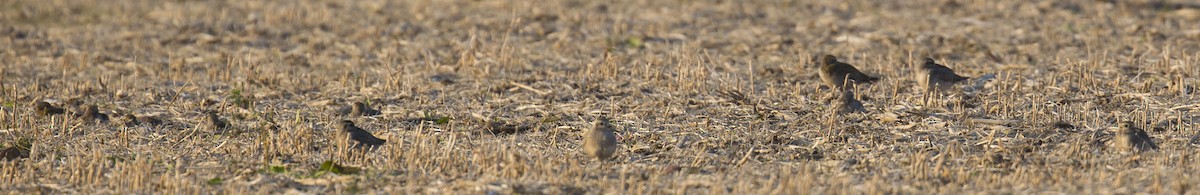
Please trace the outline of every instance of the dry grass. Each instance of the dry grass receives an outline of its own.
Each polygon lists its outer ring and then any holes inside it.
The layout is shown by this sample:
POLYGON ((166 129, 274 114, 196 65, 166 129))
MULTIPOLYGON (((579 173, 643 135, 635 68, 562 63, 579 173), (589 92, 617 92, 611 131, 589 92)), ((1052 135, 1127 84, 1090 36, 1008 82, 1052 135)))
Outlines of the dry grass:
POLYGON ((443 193, 615 193, 619 194, 708 193, 720 194, 871 193, 1195 193, 1198 182, 1195 97, 1200 49, 1200 4, 1151 1, 1110 2, 1085 0, 1039 2, 964 0, 782 2, 770 1, 347 1, 115 1, 19 0, 0 2, 0 98, 0 145, 27 148, 28 157, 0 162, 0 191, 9 193, 288 192, 333 193, 376 192, 443 193), (817 53, 834 54, 883 81, 857 88, 869 113, 838 116, 830 106, 836 95, 821 85, 810 58, 817 53), (995 77, 965 91, 929 96, 914 90, 913 64, 927 55, 971 78, 995 77), (582 155, 580 133, 598 116, 611 116, 623 146, 613 161, 603 164, 582 155), (1128 153, 1111 147, 1112 128, 1125 119, 1143 126, 1162 149, 1156 152, 1128 153), (32 108, 39 100, 72 109, 95 104, 115 121, 93 125, 70 115, 38 116, 32 108), (349 119, 389 142, 376 150, 357 150, 336 129, 341 119, 349 119), (383 116, 345 117, 334 113, 343 106, 360 101, 382 109, 383 116), (117 113, 157 117, 167 122, 161 125, 122 126, 117 113), (205 123, 205 111, 216 111, 234 127, 220 131, 205 123), (325 161, 361 171, 320 171, 325 161))

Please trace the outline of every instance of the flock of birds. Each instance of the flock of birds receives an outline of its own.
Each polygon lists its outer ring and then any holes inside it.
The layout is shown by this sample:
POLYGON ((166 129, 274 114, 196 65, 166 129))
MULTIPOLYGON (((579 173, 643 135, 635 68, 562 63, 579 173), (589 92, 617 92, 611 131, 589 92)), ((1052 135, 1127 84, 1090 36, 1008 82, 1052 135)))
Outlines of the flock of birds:
MULTIPOLYGON (((836 57, 831 55, 824 55, 818 59, 820 66, 819 75, 824 83, 832 88, 842 90, 837 106, 839 113, 865 112, 861 102, 854 98, 852 90, 847 88, 860 84, 876 82, 879 78, 866 75, 852 65, 838 61, 836 57)), ((927 92, 940 92, 952 90, 954 85, 968 80, 970 78, 958 74, 948 67, 937 63, 931 58, 925 58, 915 78, 918 82, 918 86, 925 88, 927 92)), ((1132 122, 1124 121, 1118 126, 1114 140, 1117 148, 1124 151, 1144 152, 1160 149, 1146 131, 1136 127, 1132 122)))
MULTIPOLYGON (((378 138, 369 132, 355 125, 353 121, 349 120, 341 120, 339 128, 340 131, 346 133, 351 140, 355 141, 354 146, 358 148, 374 147, 381 146, 386 143, 386 140, 378 138)), ((71 115, 81 121, 92 123, 107 123, 111 121, 109 115, 100 112, 96 105, 87 105, 81 106, 79 110, 73 111, 71 115)), ((379 110, 373 109, 360 102, 354 102, 348 107, 337 111, 338 114, 353 116, 371 116, 383 114, 379 110)), ((114 121, 130 127, 143 124, 150 125, 159 125, 165 123, 161 120, 154 117, 145 116, 141 117, 131 114, 123 114, 119 120, 114 121)), ((234 127, 228 121, 220 117, 218 112, 212 111, 204 111, 204 119, 210 129, 217 130, 224 130, 234 127)), ((35 113, 45 116, 64 114, 69 113, 66 109, 54 106, 48 102, 41 101, 34 104, 34 109, 35 113)))
MULTIPOLYGON (((869 76, 850 64, 838 61, 837 57, 832 55, 824 55, 816 59, 820 65, 818 74, 824 84, 833 89, 840 90, 841 94, 836 107, 838 113, 867 112, 861 101, 857 100, 854 96, 852 88, 859 84, 868 84, 880 80, 880 78, 869 76)), ((601 117, 593 123, 592 128, 584 132, 583 139, 583 150, 585 154, 602 161, 610 159, 617 150, 618 145, 613 127, 607 118, 601 117)), ((952 90, 954 85, 967 81, 969 78, 956 73, 947 66, 939 64, 932 58, 925 58, 916 79, 920 87, 924 87, 927 92, 942 92, 952 90)), ((1143 130, 1134 126, 1132 122, 1121 122, 1118 128, 1114 139, 1118 148, 1125 151, 1143 152, 1147 151, 1158 150, 1158 146, 1154 143, 1152 138, 1143 130)))
MULTIPOLYGON (((861 102, 854 97, 852 87, 861 84, 870 84, 881 78, 869 76, 850 64, 841 62, 834 55, 823 55, 816 60, 820 65, 819 75, 824 84, 833 89, 841 91, 837 107, 838 113, 866 112, 861 102)), ((607 117, 600 117, 592 123, 593 127, 584 131, 582 147, 583 153, 591 157, 604 161, 612 158, 618 149, 618 142, 614 128, 607 117)), ((951 90, 953 85, 970 79, 956 73, 948 67, 937 63, 932 58, 925 58, 916 79, 921 87, 925 87, 926 91, 937 92, 951 90)), ((1136 127, 1130 122, 1122 122, 1117 129, 1115 140, 1119 148, 1126 151, 1144 152, 1158 149, 1152 138, 1143 130, 1136 127)), ((339 131, 347 135, 357 148, 372 148, 384 145, 386 141, 357 126, 351 120, 341 120, 339 131)), ((73 114, 83 121, 108 122, 110 117, 100 112, 96 105, 88 105, 73 114)), ((356 102, 339 112, 350 116, 365 116, 380 115, 380 111, 371 108, 360 102, 356 102)), ((150 117, 140 117, 130 114, 126 114, 121 117, 125 125, 152 124, 159 124, 163 121, 150 117)), ((43 101, 35 104, 35 111, 42 115, 65 114, 65 110, 43 101)), ((211 127, 219 129, 231 128, 230 124, 213 111, 206 111, 206 119, 211 127)))

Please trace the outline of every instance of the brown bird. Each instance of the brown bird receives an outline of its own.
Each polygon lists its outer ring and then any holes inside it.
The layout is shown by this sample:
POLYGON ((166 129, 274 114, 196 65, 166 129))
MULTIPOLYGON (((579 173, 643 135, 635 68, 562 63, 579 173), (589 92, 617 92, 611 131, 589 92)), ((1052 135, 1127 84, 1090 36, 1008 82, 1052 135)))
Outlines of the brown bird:
POLYGON ((871 83, 880 79, 876 77, 871 77, 864 74, 852 65, 838 61, 836 57, 832 55, 825 55, 820 58, 821 65, 819 75, 824 83, 833 88, 837 89, 841 89, 848 85, 864 83, 871 83))
POLYGON ((28 149, 22 149, 16 146, 12 146, 5 148, 2 150, 0 150, 0 159, 7 160, 13 160, 21 158, 28 158, 29 156, 28 152, 29 153, 28 149))
POLYGON ((226 121, 220 118, 215 111, 207 111, 207 115, 206 118, 209 123, 215 130, 219 130, 226 129, 230 127, 230 124, 226 121))
POLYGON ((351 140, 356 141, 355 147, 359 147, 372 146, 370 147, 379 146, 385 144, 387 140, 380 139, 376 137, 370 133, 356 126, 352 121, 348 120, 344 120, 340 122, 342 123, 341 130, 349 135, 351 140))
POLYGON ((837 104, 838 114, 859 113, 863 113, 867 111, 863 106, 862 102, 856 99, 852 90, 848 89, 847 90, 843 90, 843 92, 839 98, 837 104))
POLYGON ((97 121, 103 123, 109 120, 108 116, 99 112, 97 106, 93 105, 87 105, 80 111, 77 114, 78 117, 83 120, 89 122, 97 121))
POLYGON ((364 103, 358 102, 354 102, 352 105, 350 113, 351 116, 373 116, 381 114, 381 112, 379 111, 366 106, 364 103))
POLYGON ((123 115, 121 120, 125 126, 130 127, 141 125, 143 124, 152 126, 162 124, 162 121, 154 117, 150 116, 142 116, 140 117, 133 114, 126 113, 128 114, 123 115))
POLYGON ((583 139, 584 139, 583 148, 585 153, 590 156, 598 159, 604 161, 612 157, 617 148, 617 142, 614 130, 607 118, 602 117, 593 123, 593 127, 590 129, 584 132, 583 139))
POLYGON ((39 114, 45 116, 51 115, 62 114, 66 111, 65 110, 61 108, 55 107, 47 102, 38 102, 35 106, 35 111, 39 114))
POLYGON ((951 89, 954 84, 968 80, 968 77, 964 77, 957 74, 951 69, 943 65, 938 64, 931 58, 925 58, 925 63, 920 67, 921 73, 916 75, 918 76, 917 80, 920 86, 925 87, 927 91, 934 91, 932 90, 945 91, 951 89))
POLYGON ((1132 122, 1125 121, 1121 123, 1118 128, 1114 139, 1116 143, 1116 147, 1124 151, 1143 152, 1151 151, 1159 149, 1150 136, 1143 130, 1134 126, 1132 122))
POLYGON ((132 114, 125 114, 125 115, 121 117, 121 120, 126 127, 133 127, 139 125, 139 123, 136 116, 132 114))
POLYGON ((135 116, 135 118, 138 122, 140 124, 145 124, 153 126, 163 124, 163 121, 155 116, 151 115, 147 115, 149 116, 135 116))

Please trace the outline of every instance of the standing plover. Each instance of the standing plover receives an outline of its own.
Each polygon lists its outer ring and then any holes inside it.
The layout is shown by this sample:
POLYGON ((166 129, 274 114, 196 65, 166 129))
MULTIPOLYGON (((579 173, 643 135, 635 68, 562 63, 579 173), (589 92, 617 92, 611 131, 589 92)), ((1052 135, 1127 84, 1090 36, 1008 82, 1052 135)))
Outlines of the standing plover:
POLYGON ((1154 143, 1153 139, 1143 130, 1134 126, 1132 122, 1125 121, 1121 123, 1116 131, 1114 139, 1117 148, 1121 149, 1122 151, 1143 152, 1158 150, 1158 146, 1154 143))
POLYGON ((924 87, 928 91, 938 90, 939 91, 946 91, 952 88, 954 84, 965 81, 969 77, 964 77, 957 74, 951 69, 943 65, 938 64, 931 58, 925 58, 923 64, 920 68, 920 74, 917 74, 917 80, 920 86, 924 87))
POLYGON ((376 137, 370 133, 356 126, 353 121, 347 120, 342 120, 341 123, 341 131, 348 134, 351 140, 358 142, 353 146, 358 147, 364 147, 369 146, 373 147, 382 145, 386 143, 386 140, 380 139, 376 137))
POLYGON ((598 159, 604 161, 612 157, 617 148, 617 142, 614 130, 607 118, 602 117, 593 123, 593 127, 590 129, 584 132, 583 139, 584 139, 583 148, 585 153, 590 156, 598 159))
POLYGON ((835 89, 843 89, 847 85, 865 83, 871 83, 880 79, 879 78, 867 76, 852 65, 838 61, 836 57, 832 55, 825 55, 820 58, 821 67, 820 68, 819 75, 824 83, 835 89))

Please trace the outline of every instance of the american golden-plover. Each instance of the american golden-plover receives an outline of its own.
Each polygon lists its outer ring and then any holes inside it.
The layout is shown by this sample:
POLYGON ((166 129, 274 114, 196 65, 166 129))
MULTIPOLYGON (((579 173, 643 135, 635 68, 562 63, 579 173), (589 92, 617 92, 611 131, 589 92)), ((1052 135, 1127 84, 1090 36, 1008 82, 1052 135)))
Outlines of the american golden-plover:
POLYGON ((230 124, 226 121, 220 118, 215 111, 210 111, 206 112, 206 119, 211 127, 215 130, 221 130, 225 129, 230 128, 230 124))
POLYGON ((153 126, 162 124, 161 120, 152 116, 137 116, 131 113, 123 114, 121 121, 128 127, 136 126, 141 125, 148 125, 153 126))
POLYGON ((370 133, 355 125, 353 121, 347 120, 342 120, 341 123, 341 131, 348 134, 350 137, 350 139, 358 143, 353 144, 356 147, 364 147, 371 146, 369 147, 379 146, 385 144, 387 140, 380 139, 376 137, 370 133))
POLYGON ((354 102, 351 107, 351 109, 349 113, 349 115, 354 116, 372 116, 379 115, 382 113, 381 112, 372 108, 368 107, 363 103, 359 102, 354 102))
POLYGON ((862 102, 855 98, 854 95, 853 90, 849 89, 845 89, 837 101, 836 107, 838 114, 861 113, 867 112, 863 106, 862 102))
POLYGON ((83 120, 89 122, 102 122, 100 123, 106 122, 110 119, 108 116, 102 113, 100 113, 98 107, 94 105, 87 105, 80 111, 76 114, 83 120))
POLYGON ((1157 150, 1159 149, 1150 136, 1143 130, 1134 126, 1135 125, 1131 122, 1126 121, 1121 123, 1116 131, 1114 139, 1117 148, 1123 151, 1140 152, 1145 152, 1157 150))
POLYGON ((607 118, 602 117, 593 123, 593 127, 584 132, 583 139, 583 149, 586 154, 599 160, 604 161, 612 157, 617 148, 617 142, 614 130, 607 118))
POLYGON ((967 80, 969 77, 964 77, 957 74, 950 68, 940 64, 938 64, 931 58, 925 58, 924 62, 920 68, 920 74, 915 74, 920 78, 916 78, 920 86, 925 87, 926 91, 931 91, 935 90, 940 91, 946 91, 951 89, 953 85, 967 80))
POLYGON ((820 58, 821 67, 820 68, 819 75, 823 82, 834 89, 842 89, 851 84, 860 84, 871 83, 880 79, 879 78, 866 75, 850 64, 839 62, 835 56, 831 55, 825 55, 820 58))
POLYGON ((49 103, 44 101, 42 102, 38 102, 36 103, 34 108, 37 113, 44 116, 54 115, 58 114, 62 114, 66 111, 65 110, 61 108, 55 107, 49 103))

